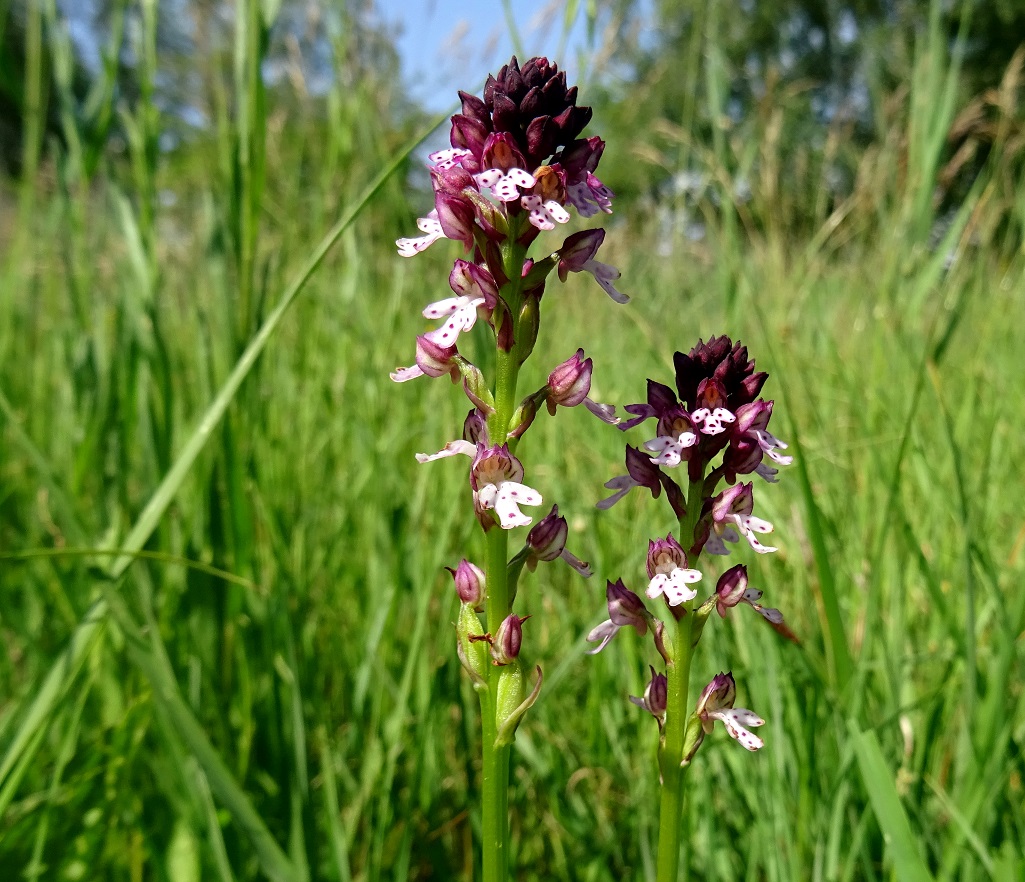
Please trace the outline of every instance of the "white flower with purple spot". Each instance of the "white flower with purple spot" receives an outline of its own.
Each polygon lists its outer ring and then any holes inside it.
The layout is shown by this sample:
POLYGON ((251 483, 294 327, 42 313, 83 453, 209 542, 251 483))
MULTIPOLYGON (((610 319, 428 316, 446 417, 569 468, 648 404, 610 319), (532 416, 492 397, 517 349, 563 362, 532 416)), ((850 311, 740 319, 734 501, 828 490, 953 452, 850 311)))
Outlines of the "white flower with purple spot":
POLYGON ((529 212, 529 220, 532 225, 541 230, 555 230, 556 223, 565 224, 570 220, 570 216, 559 202, 553 200, 543 201, 541 196, 530 194, 522 197, 520 201, 523 208, 529 212))
POLYGON ((505 171, 496 167, 473 175, 474 180, 482 190, 486 189, 491 191, 497 199, 503 202, 512 202, 520 198, 519 188, 528 189, 535 186, 536 180, 531 174, 520 168, 512 168, 505 171))
POLYGON ((669 467, 677 467, 682 460, 683 450, 698 444, 698 437, 694 432, 684 431, 678 436, 659 436, 643 444, 644 449, 658 455, 650 459, 652 463, 669 467))
POLYGON ((436 209, 430 212, 426 217, 417 219, 417 227, 427 235, 416 238, 403 238, 396 240, 399 256, 410 257, 423 251, 439 239, 445 237, 441 224, 438 218, 438 213, 436 209))
POLYGON ((454 346, 460 333, 472 329, 477 319, 477 308, 485 304, 485 298, 462 296, 448 298, 429 304, 423 311, 424 317, 431 319, 449 318, 442 326, 425 334, 428 338, 442 346, 454 346))
POLYGON ((701 433, 708 435, 720 434, 726 430, 724 423, 728 424, 735 422, 735 415, 726 409, 721 407, 711 409, 703 407, 693 411, 691 415, 694 422, 699 425, 701 433))

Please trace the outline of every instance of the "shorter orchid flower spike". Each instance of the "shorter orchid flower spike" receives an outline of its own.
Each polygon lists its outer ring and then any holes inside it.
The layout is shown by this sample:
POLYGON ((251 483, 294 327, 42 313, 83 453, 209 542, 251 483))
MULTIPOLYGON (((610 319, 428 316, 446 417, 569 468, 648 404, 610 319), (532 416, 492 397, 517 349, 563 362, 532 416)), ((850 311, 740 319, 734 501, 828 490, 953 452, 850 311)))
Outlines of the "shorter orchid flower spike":
POLYGON ((565 548, 568 531, 567 519, 559 515, 557 505, 552 508, 551 512, 535 525, 530 531, 526 540, 527 552, 526 565, 530 571, 535 570, 539 561, 552 561, 561 558, 580 574, 586 578, 593 574, 589 564, 578 559, 565 548))
POLYGON ((643 708, 653 715, 661 728, 664 723, 668 699, 667 690, 668 683, 665 675, 657 673, 653 667, 649 666, 651 673, 651 679, 645 688, 643 697, 630 696, 630 701, 636 705, 643 708))
POLYGON ((748 709, 734 707, 736 695, 736 684, 731 672, 718 674, 703 690, 697 704, 695 715, 700 719, 703 731, 708 734, 712 731, 714 719, 722 721, 729 735, 750 751, 760 749, 765 744, 762 740, 749 731, 746 727, 757 727, 763 725, 765 721, 748 709))
POLYGON ((620 579, 614 583, 610 581, 607 584, 607 602, 610 618, 593 629, 586 638, 588 642, 601 642, 594 650, 588 650, 588 654, 596 654, 602 650, 622 627, 633 626, 640 636, 644 636, 647 632, 650 616, 640 598, 626 587, 620 579))
POLYGON ((646 595, 653 599, 663 594, 668 604, 675 607, 694 598, 698 592, 688 586, 702 579, 700 571, 687 568, 688 560, 684 550, 670 533, 665 539, 650 540, 647 561, 647 570, 650 580, 646 595))

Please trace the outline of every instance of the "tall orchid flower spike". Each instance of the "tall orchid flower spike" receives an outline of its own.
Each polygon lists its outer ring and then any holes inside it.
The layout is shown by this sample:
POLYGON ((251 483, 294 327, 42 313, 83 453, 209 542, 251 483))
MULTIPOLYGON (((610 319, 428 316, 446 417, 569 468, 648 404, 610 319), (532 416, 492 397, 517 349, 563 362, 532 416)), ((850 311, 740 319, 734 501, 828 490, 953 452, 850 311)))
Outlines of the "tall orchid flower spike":
MULTIPOLYGON (((460 384, 473 409, 463 423, 461 436, 437 452, 416 454, 419 463, 468 456, 474 515, 481 528, 483 569, 464 561, 452 572, 461 606, 456 624, 456 654, 480 699, 482 788, 479 825, 484 879, 505 882, 517 875, 510 861, 508 784, 515 732, 541 691, 541 670, 530 684, 522 657, 529 652, 529 635, 515 609, 520 579, 544 562, 562 559, 580 576, 591 576, 591 567, 566 549, 569 526, 556 505, 535 525, 527 510, 542 505, 542 494, 524 481, 524 466, 516 454, 543 405, 553 417, 581 404, 607 422, 618 423, 613 409, 589 399, 593 363, 581 350, 549 372, 545 385, 523 398, 517 389, 521 371, 540 340, 543 318, 539 303, 555 270, 564 282, 569 272, 590 272, 615 302, 627 302, 615 287, 620 271, 594 259, 605 233, 596 229, 564 238, 561 244, 546 241, 576 211, 582 216, 611 211, 612 192, 596 175, 605 144, 599 136, 582 136, 593 112, 578 102, 577 87, 568 85, 565 73, 545 58, 532 58, 521 66, 515 57, 486 82, 481 96, 460 91, 461 109, 452 119, 448 147, 430 153, 428 166, 434 203, 430 212, 416 222, 423 236, 397 240, 398 253, 409 258, 445 238, 463 248, 448 278, 453 294, 426 304, 422 316, 440 323, 416 339, 416 363, 392 372, 395 382, 447 375, 460 384), (472 330, 476 349, 486 347, 481 369, 457 351, 460 336, 472 330), (508 530, 533 525, 524 543, 510 559, 508 530)), ((602 646, 626 623, 646 633, 649 615, 637 595, 615 587, 609 595, 610 621, 594 631, 602 646)), ((659 494, 663 484, 646 480, 644 470, 656 471, 641 451, 626 459, 639 484, 659 494), (638 470, 632 458, 646 460, 638 470)), ((680 504, 679 486, 664 480, 675 506, 680 504)))

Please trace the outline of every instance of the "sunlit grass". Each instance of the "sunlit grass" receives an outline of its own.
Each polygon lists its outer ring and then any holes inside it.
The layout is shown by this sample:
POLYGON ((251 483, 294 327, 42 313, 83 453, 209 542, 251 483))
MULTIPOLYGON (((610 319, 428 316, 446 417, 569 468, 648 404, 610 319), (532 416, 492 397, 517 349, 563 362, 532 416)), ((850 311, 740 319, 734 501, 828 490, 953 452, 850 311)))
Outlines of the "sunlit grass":
MULTIPOLYGON (((446 290, 447 242, 410 262, 395 257, 392 243, 427 206, 407 203, 401 170, 358 215, 304 286, 208 437, 195 432, 255 330, 265 322, 336 218, 343 216, 407 138, 380 125, 386 115, 352 112, 270 131, 259 198, 228 185, 239 142, 225 137, 170 158, 139 152, 72 186, 40 191, 0 275, 0 547, 4 592, 0 662, 0 869, 29 878, 406 879, 471 878, 474 860, 476 703, 454 655, 455 596, 443 567, 481 552, 464 473, 449 460, 418 467, 412 455, 455 438, 467 406, 444 380, 392 385, 387 371, 410 360, 423 304, 446 290), (155 557, 24 556, 34 549, 124 548, 138 541, 151 553, 207 563, 206 570, 155 557), (146 505, 191 442, 197 451, 147 532, 133 532, 146 505), (150 219, 140 207, 140 174, 168 197, 150 219), (259 229, 252 254, 235 240, 243 208, 259 229)), ((548 286, 535 380, 582 345, 595 361, 594 397, 619 404, 642 400, 645 376, 664 376, 673 351, 722 332, 745 341, 770 379, 780 433, 801 460, 758 505, 777 526, 779 554, 752 562, 752 579, 802 639, 793 647, 740 609, 704 640, 693 665, 696 682, 731 665, 746 703, 767 718, 765 750, 754 756, 710 737, 691 771, 689 874, 698 879, 909 879, 1018 879, 1023 869, 1022 777, 1025 536, 1019 485, 1025 393, 1018 366, 1025 309, 1021 261, 971 239, 972 203, 946 243, 931 251, 904 215, 928 208, 892 202, 883 177, 868 180, 833 232, 802 242, 771 231, 750 240, 708 208, 708 237, 696 244, 624 209, 613 217, 605 258, 620 265, 631 305, 615 306, 586 278, 548 286)), ((602 617, 604 578, 641 579, 647 539, 672 527, 638 498, 597 514, 603 482, 621 471, 623 436, 578 409, 539 419, 519 450, 540 491, 571 521, 570 549, 596 567, 588 583, 557 562, 524 579, 525 658, 546 670, 545 692, 519 732, 511 803, 518 879, 641 879, 650 871, 656 824, 655 725, 625 700, 641 692, 648 673, 641 645, 627 630, 599 658, 585 657, 582 636, 602 617)), ((360 96, 335 95, 342 108, 389 97, 368 87, 360 96)))

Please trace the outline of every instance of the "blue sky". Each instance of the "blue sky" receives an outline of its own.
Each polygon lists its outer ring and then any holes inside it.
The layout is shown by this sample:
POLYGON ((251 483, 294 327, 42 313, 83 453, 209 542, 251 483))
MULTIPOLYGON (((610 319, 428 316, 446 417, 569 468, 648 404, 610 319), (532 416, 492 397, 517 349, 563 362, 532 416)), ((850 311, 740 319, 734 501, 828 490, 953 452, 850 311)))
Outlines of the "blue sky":
MULTIPOLYGON (((376 7, 379 17, 395 35, 402 63, 403 76, 414 96, 428 109, 441 111, 458 101, 455 90, 479 91, 488 72, 494 72, 513 55, 514 45, 501 0, 378 0, 376 7)), ((586 29, 582 14, 567 33, 563 19, 564 0, 510 0, 509 4, 522 45, 524 59, 533 55, 546 55, 567 71, 571 82, 575 80, 577 51, 585 45, 586 29)))

